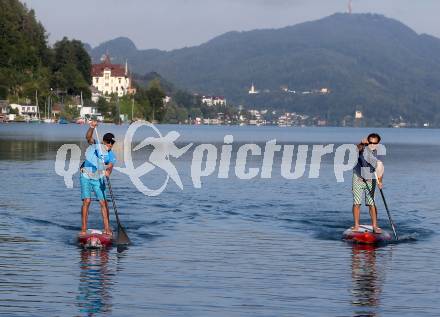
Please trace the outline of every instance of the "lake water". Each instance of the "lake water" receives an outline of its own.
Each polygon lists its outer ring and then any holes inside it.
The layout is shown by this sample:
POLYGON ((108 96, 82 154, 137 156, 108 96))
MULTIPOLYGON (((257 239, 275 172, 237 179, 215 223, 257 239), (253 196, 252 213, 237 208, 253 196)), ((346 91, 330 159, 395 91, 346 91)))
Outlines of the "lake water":
MULTIPOLYGON (((183 191, 171 180, 162 195, 150 197, 140 193, 125 174, 115 170, 112 176, 112 184, 121 219, 133 244, 119 254, 115 248, 101 251, 85 251, 77 246, 75 237, 80 227, 80 205, 79 173, 74 175, 74 189, 66 188, 63 178, 55 173, 54 164, 58 148, 65 143, 77 144, 84 152, 86 126, 62 125, 2 124, 0 130, 0 315, 9 316, 417 316, 440 316, 440 256, 439 252, 440 198, 437 182, 440 178, 440 130, 378 129, 386 146, 384 190, 401 241, 375 248, 353 246, 341 240, 341 233, 352 224, 351 172, 344 173, 345 182, 337 182, 334 174, 332 155, 324 156, 319 178, 308 179, 309 164, 304 177, 290 181, 280 175, 280 155, 275 155, 272 177, 247 180, 236 177, 232 167, 227 179, 219 179, 216 172, 202 179, 202 188, 194 188, 190 173, 194 145, 190 151, 178 159, 172 159, 183 183, 183 191)), ((344 128, 302 128, 157 125, 162 134, 174 130, 180 132, 179 147, 189 143, 214 143, 219 149, 226 133, 234 136, 234 152, 243 142, 261 145, 274 138, 281 144, 299 145, 356 143, 373 130, 344 128)), ((113 131, 117 137, 116 151, 120 166, 124 166, 121 143, 127 126, 102 125, 99 133, 113 131)), ((164 174, 157 168, 141 178, 144 183, 153 188, 164 181, 164 174)), ((89 227, 102 228, 97 202, 90 209, 89 227)), ((383 204, 378 195, 379 220, 382 228, 390 230, 383 204)), ((262 157, 253 155, 248 167, 262 167, 262 157)), ((146 161, 147 156, 142 151, 135 157, 136 165, 146 161)), ((361 216, 365 223, 370 221, 367 210, 363 207, 361 216)), ((149 133, 145 130, 135 137, 139 140, 149 133)))

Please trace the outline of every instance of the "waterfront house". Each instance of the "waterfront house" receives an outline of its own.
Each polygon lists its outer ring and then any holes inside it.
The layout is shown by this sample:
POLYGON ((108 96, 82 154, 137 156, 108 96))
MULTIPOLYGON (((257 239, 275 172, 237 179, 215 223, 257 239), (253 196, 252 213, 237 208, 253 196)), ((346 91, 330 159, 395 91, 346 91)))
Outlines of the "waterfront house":
POLYGON ((26 105, 14 104, 10 104, 10 106, 12 109, 16 109, 18 110, 18 114, 26 119, 30 119, 37 118, 38 116, 38 107, 35 105, 26 105))
POLYGON ((106 55, 103 61, 99 64, 93 64, 91 72, 92 78, 92 86, 96 88, 99 92, 105 95, 109 95, 114 93, 121 97, 127 94, 129 94, 136 92, 131 86, 132 82, 128 71, 128 67, 127 62, 125 66, 118 64, 113 64, 111 63, 109 55, 106 55))
POLYGON ((64 105, 57 103, 56 103, 52 105, 52 109, 51 110, 52 116, 60 116, 61 113, 64 107, 64 105))
POLYGON ((78 105, 78 107, 80 111, 80 118, 86 119, 95 118, 99 121, 103 121, 103 117, 101 113, 99 113, 97 107, 89 106, 84 106, 78 105))

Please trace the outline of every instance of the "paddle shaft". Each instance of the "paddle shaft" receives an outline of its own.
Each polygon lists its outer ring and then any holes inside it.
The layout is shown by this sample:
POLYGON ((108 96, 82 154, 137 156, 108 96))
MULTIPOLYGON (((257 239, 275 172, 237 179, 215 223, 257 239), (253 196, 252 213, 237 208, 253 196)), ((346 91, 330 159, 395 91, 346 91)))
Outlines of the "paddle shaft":
POLYGON ((109 190, 112 202, 113 208, 115 212, 116 219, 118 226, 122 226, 120 222, 116 205, 112 189, 109 177, 107 176, 106 175, 106 180, 109 190))
MULTIPOLYGON (((398 237, 393 220, 392 219, 391 214, 388 207, 383 191, 381 188, 379 188, 384 205, 387 213, 388 218, 396 240, 398 240, 398 237)), ((376 170, 374 173, 376 179, 379 180, 376 170)))
POLYGON ((389 219, 392 230, 396 240, 399 240, 395 227, 393 220, 392 220, 390 212, 384 195, 383 190, 379 188, 380 190, 381 196, 389 219))
MULTIPOLYGON (((385 196, 383 193, 383 192, 382 188, 379 188, 380 194, 382 197, 383 203, 385 207, 386 212, 387 210, 388 220, 390 221, 391 229, 393 230, 394 238, 395 236, 396 240, 399 240, 399 236, 397 234, 396 228, 394 224, 392 217, 391 219, 391 214, 389 208, 388 210, 388 205, 386 199, 385 201, 385 196)), ((376 207, 376 217, 377 215, 377 207, 376 202, 375 202, 373 193, 369 190, 370 192, 370 194, 373 199, 374 206, 376 207)), ((377 181, 379 181, 379 177, 377 177, 377 174, 375 170, 374 172, 374 176, 375 176, 377 181)), ((367 182, 363 177, 362 179, 367 187, 368 188, 367 182)))
MULTIPOLYGON (((113 193, 109 177, 105 176, 106 181, 108 186, 112 202, 112 204, 116 219, 118 227, 118 237, 117 244, 121 244, 121 239, 122 240, 127 240, 122 243, 122 244, 126 244, 130 243, 130 241, 120 221, 114 196, 113 193)), ((98 147, 98 151, 100 152, 100 146, 99 135, 96 127, 95 126, 95 131, 97 139, 98 147)), ((99 153, 104 165, 105 165, 104 159, 101 152, 99 153)))
MULTIPOLYGON (((396 240, 398 240, 398 236, 396 231, 394 223, 391 217, 391 213, 390 212, 382 189, 380 188, 379 188, 381 195, 387 214, 392 230, 396 240)), ((370 196, 372 197, 374 205, 376 209, 376 216, 377 218, 378 211, 377 206, 375 202, 374 195, 375 194, 371 192, 365 179, 361 177, 365 184, 369 192, 370 192, 370 196)), ((375 170, 374 174, 377 181, 378 180, 378 176, 375 170)))

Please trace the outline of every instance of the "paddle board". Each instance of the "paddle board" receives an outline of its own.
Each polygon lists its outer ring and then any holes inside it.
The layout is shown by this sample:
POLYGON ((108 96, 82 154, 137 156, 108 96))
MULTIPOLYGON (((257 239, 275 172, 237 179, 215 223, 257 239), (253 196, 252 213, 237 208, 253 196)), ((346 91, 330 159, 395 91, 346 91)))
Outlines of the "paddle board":
POLYGON ((90 248, 97 249, 109 247, 112 245, 112 236, 107 234, 104 234, 101 230, 93 229, 88 229, 86 233, 87 234, 79 234, 78 237, 78 243, 85 248, 90 248))
POLYGON ((344 231, 343 235, 343 239, 354 243, 369 244, 376 244, 386 242, 392 240, 391 234, 382 229, 382 231, 380 234, 374 233, 371 225, 360 225, 359 231, 354 231, 350 228, 344 231))

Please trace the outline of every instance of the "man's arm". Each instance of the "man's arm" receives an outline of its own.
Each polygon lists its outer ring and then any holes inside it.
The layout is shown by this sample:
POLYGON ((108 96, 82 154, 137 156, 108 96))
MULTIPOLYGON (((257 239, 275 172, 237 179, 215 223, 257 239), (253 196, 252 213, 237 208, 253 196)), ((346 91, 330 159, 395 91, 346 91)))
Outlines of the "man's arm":
POLYGON ((107 165, 106 166, 105 176, 108 177, 111 175, 113 168, 114 164, 113 166, 113 163, 110 163, 107 165))
POLYGON ((363 138, 359 144, 357 144, 357 148, 360 153, 363 149, 364 149, 367 144, 368 146, 368 141, 365 137, 364 140, 363 138))
POLYGON ((95 129, 97 125, 97 121, 94 120, 90 122, 90 126, 86 134, 86 138, 88 143, 91 145, 95 143, 95 142, 93 138, 94 129, 95 129))
POLYGON ((117 161, 115 156, 113 152, 113 151, 110 150, 108 153, 108 155, 109 161, 107 165, 106 164, 105 176, 109 177, 111 175, 114 166, 117 161))
POLYGON ((383 188, 383 176, 378 176, 377 179, 377 184, 380 190, 381 189, 383 188))
POLYGON ((376 172, 378 184, 378 186, 381 190, 383 187, 383 180, 384 170, 384 166, 382 162, 382 161, 379 160, 377 161, 376 172))

